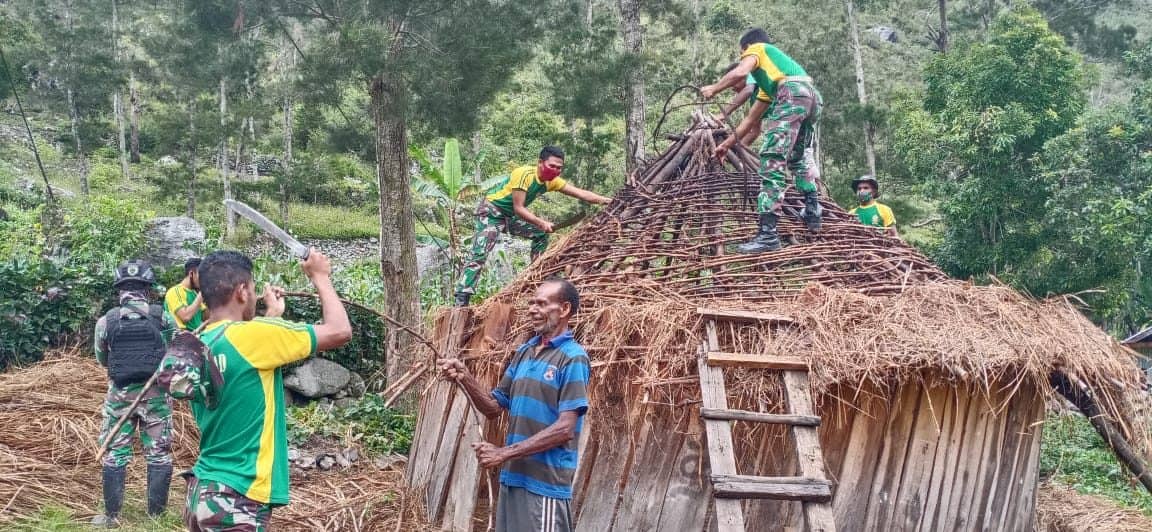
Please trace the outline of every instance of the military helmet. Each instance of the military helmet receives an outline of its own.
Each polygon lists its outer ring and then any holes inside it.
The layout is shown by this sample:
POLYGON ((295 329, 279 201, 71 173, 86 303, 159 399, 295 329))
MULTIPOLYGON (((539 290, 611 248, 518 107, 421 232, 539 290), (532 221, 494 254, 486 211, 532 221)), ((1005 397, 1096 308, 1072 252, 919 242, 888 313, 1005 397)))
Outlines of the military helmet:
POLYGON ((868 175, 862 176, 852 180, 851 185, 853 192, 857 191, 860 184, 863 183, 869 183, 874 188, 873 197, 877 199, 880 195, 880 190, 878 182, 874 176, 868 175))
POLYGON ((154 284, 156 279, 155 274, 150 264, 146 261, 138 259, 131 259, 119 265, 115 271, 115 278, 113 286, 116 288, 121 288, 126 284, 132 282, 138 282, 150 285, 154 284))

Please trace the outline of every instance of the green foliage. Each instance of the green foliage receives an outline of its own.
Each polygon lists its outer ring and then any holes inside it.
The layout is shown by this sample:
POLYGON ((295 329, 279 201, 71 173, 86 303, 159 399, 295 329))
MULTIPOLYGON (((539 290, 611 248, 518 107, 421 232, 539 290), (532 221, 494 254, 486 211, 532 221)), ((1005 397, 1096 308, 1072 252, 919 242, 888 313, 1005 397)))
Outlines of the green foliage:
MULTIPOLYGON (((125 532, 176 532, 185 530, 181 519, 180 512, 176 505, 183 501, 183 488, 170 492, 170 510, 156 519, 147 515, 145 505, 145 495, 129 489, 126 493, 121 515, 121 525, 118 530, 125 532)), ((95 529, 88 524, 90 517, 79 515, 64 507, 46 502, 45 506, 35 513, 25 518, 19 519, 7 526, 6 530, 13 532, 89 532, 95 529)))
POLYGON ((1050 477, 1059 482, 1070 486, 1082 493, 1107 497, 1124 505, 1135 507, 1152 516, 1152 496, 1132 480, 1131 476, 1117 460, 1107 445, 1084 417, 1077 414, 1049 416, 1044 428, 1041 445, 1040 470, 1042 476, 1050 477))
POLYGON ((0 368, 39 360, 46 348, 73 334, 87 335, 96 319, 113 300, 112 273, 119 262, 136 255, 142 248, 146 216, 134 203, 96 197, 91 204, 71 207, 62 213, 62 221, 48 230, 49 238, 43 237, 43 228, 37 220, 42 214, 40 210, 16 212, 11 220, 0 222, 0 278, 0 328, 6 331, 0 338, 0 368))
POLYGON ((341 439, 345 445, 360 444, 365 451, 374 454, 408 454, 415 426, 415 416, 384 406, 384 400, 377 394, 366 394, 347 407, 339 407, 312 402, 305 406, 289 408, 287 420, 288 437, 290 444, 301 445, 316 437, 341 439))
POLYGON ((963 277, 991 273, 1015 279, 1032 264, 1036 251, 1043 246, 1043 228, 1036 222, 1043 217, 1047 195, 1035 178, 1032 159, 1046 143, 1072 126, 1086 104, 1086 80, 1084 63, 1047 25, 1041 14, 1027 6, 1013 8, 996 19, 986 41, 958 48, 933 60, 925 70, 926 86, 922 109, 906 109, 895 134, 896 151, 904 154, 904 163, 915 177, 926 180, 940 203, 945 233, 934 258, 952 275, 963 277))
MULTIPOLYGON (((346 306, 353 330, 353 338, 348 344, 336 350, 323 352, 320 356, 334 361, 356 372, 366 376, 383 367, 387 354, 385 350, 385 336, 388 331, 387 326, 374 314, 353 306, 346 306)), ((374 309, 382 308, 384 293, 378 265, 372 261, 365 261, 337 269, 331 278, 337 291, 342 297, 374 309)), ((291 291, 314 292, 299 266, 298 261, 285 259, 277 256, 261 256, 254 259, 255 267, 254 276, 258 287, 268 283, 284 287, 291 291)), ((322 315, 318 300, 314 298, 293 298, 289 299, 285 315, 286 319, 311 323, 319 322, 322 315)))
MULTIPOLYGON (((362 208, 345 208, 305 203, 294 203, 289 205, 289 220, 281 226, 300 238, 344 240, 375 237, 379 236, 379 221, 376 213, 367 211, 362 208)), ((268 210, 269 214, 276 211, 268 210)))

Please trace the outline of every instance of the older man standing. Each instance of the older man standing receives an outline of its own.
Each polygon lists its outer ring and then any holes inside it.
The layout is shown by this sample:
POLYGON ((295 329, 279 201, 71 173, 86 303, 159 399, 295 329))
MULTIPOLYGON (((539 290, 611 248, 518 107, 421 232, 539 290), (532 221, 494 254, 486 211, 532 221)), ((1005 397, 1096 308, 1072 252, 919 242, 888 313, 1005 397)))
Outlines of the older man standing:
POLYGON ((537 335, 518 348, 507 365, 498 386, 491 391, 485 390, 459 359, 443 359, 439 361, 443 377, 456 381, 471 398, 477 409, 489 418, 496 419, 506 410, 510 413, 505 446, 499 447, 485 441, 472 445, 483 467, 500 467, 500 489, 495 521, 496 531, 547 530, 561 532, 573 529, 570 511, 573 480, 577 465, 578 438, 588 405, 586 393, 589 377, 589 363, 585 351, 574 339, 568 328, 569 321, 579 307, 579 296, 574 286, 566 280, 555 279, 542 282, 529 302, 528 316, 537 335))

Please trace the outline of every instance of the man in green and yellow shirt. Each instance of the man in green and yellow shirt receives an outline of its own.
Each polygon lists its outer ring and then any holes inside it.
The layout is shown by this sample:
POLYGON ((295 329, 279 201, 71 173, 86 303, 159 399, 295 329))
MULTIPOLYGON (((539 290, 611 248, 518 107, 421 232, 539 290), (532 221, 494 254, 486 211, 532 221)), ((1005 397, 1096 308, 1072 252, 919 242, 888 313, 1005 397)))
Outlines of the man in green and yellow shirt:
POLYGON ((875 200, 880 196, 878 182, 873 176, 867 175, 853 180, 851 185, 859 203, 857 207, 850 210, 849 214, 857 216, 858 220, 865 225, 881 228, 888 234, 892 236, 898 236, 895 224, 895 218, 891 209, 875 200))
POLYGON ((197 269, 201 261, 201 258, 189 258, 184 265, 185 275, 181 282, 168 289, 164 299, 164 310, 171 315, 179 328, 187 330, 196 330, 203 322, 203 312, 205 308, 201 294, 197 269))
POLYGON ((817 190, 814 170, 804 152, 813 144, 815 126, 822 111, 822 97, 805 71, 795 60, 771 44, 767 32, 755 27, 740 38, 741 62, 714 84, 701 88, 702 97, 709 99, 726 89, 740 84, 751 74, 757 87, 755 104, 733 133, 716 147, 715 156, 721 159, 736 142, 745 138, 767 112, 768 123, 764 130, 764 143, 760 150, 760 167, 758 171, 763 185, 756 201, 759 219, 757 236, 739 247, 741 253, 758 253, 777 250, 783 247, 776 229, 786 186, 786 170, 791 170, 795 179, 795 187, 804 194, 804 208, 801 213, 809 232, 815 233, 820 229, 822 211, 817 190))
POLYGON ((202 396, 194 397, 190 406, 201 434, 199 456, 193 469, 184 475, 189 484, 184 519, 189 531, 245 530, 262 531, 267 528, 273 507, 289 503, 289 475, 282 367, 321 351, 338 348, 351 338, 351 325, 330 279, 331 267, 326 256, 313 249, 301 266, 320 298, 322 321, 317 324, 294 323, 279 319, 285 309, 282 289, 266 285, 260 297, 266 306, 265 317, 255 318, 257 298, 250 259, 235 251, 215 251, 204 258, 199 268, 203 297, 208 307, 210 319, 198 336, 208 346, 223 377, 223 386, 216 391, 216 407, 209 409, 202 396))
POLYGON ((509 176, 493 187, 479 204, 475 212, 476 220, 470 258, 465 264, 455 289, 455 302, 457 306, 467 306, 487 257, 494 247, 501 232, 531 239, 531 256, 533 261, 547 249, 550 234, 555 230, 552 223, 536 215, 527 209, 540 195, 550 192, 558 192, 589 203, 608 204, 611 199, 575 186, 560 177, 564 166, 564 152, 557 146, 546 146, 541 150, 537 165, 526 165, 514 169, 509 176))

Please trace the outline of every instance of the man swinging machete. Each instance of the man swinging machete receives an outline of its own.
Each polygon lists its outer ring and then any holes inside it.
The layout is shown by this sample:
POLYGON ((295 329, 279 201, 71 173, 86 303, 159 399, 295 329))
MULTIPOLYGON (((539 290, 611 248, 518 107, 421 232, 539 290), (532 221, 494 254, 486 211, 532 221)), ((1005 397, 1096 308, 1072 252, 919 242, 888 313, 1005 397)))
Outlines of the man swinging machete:
POLYGON ((331 265, 326 255, 304 246, 259 213, 240 202, 226 200, 226 205, 284 243, 297 258, 316 290, 321 305, 322 321, 316 324, 296 323, 279 319, 285 310, 283 289, 266 284, 260 297, 267 308, 263 317, 255 317, 257 298, 250 259, 237 251, 216 251, 204 257, 198 269, 200 285, 210 318, 199 334, 223 373, 223 386, 216 393, 216 407, 210 410, 202 400, 192 399, 192 411, 201 434, 199 458, 192 470, 183 474, 189 486, 183 521, 189 531, 267 530, 273 507, 289 504, 289 480, 282 367, 324 350, 336 349, 351 339, 350 321, 331 281, 331 265))

